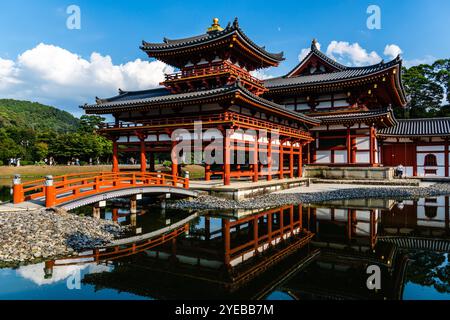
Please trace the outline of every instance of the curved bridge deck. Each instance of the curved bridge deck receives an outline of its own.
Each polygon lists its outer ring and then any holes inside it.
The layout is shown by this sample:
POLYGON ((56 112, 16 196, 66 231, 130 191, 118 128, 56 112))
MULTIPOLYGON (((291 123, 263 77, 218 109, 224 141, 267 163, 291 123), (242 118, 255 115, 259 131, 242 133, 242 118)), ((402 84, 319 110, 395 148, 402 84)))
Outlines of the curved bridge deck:
POLYGON ((15 183, 13 187, 13 202, 15 205, 28 202, 47 207, 61 207, 69 210, 84 205, 104 200, 125 196, 137 194, 156 193, 166 193, 177 194, 181 196, 197 196, 196 192, 189 190, 189 179, 161 173, 147 172, 100 172, 98 173, 86 173, 67 175, 55 177, 51 179, 43 179, 22 183, 15 183))

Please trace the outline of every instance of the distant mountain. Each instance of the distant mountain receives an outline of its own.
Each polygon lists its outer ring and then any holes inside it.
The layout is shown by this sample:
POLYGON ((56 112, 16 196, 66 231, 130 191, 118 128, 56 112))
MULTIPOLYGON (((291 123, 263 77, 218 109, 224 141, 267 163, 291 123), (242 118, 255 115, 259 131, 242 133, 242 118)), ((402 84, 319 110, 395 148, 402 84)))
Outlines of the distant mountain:
POLYGON ((67 132, 74 131, 78 128, 80 121, 75 117, 69 113, 50 106, 40 104, 36 102, 24 101, 9 99, 0 99, 0 128, 5 127, 14 126, 20 128, 30 128, 36 131, 46 131, 67 132))

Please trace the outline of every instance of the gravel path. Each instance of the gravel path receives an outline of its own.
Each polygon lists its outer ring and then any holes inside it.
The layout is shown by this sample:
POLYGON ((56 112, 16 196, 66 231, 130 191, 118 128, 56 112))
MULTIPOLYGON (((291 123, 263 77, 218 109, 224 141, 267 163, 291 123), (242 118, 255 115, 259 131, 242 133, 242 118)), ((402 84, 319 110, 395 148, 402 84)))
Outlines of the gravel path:
POLYGON ((193 209, 197 210, 220 209, 259 209, 279 206, 291 204, 310 203, 316 203, 325 201, 347 199, 377 198, 392 199, 410 199, 431 196, 450 195, 450 184, 444 183, 440 183, 429 186, 419 187, 360 187, 356 186, 349 188, 327 191, 309 192, 301 193, 302 188, 299 188, 297 193, 287 192, 273 193, 241 201, 230 200, 209 196, 201 196, 192 200, 181 200, 168 203, 167 206, 174 209, 193 209))
POLYGON ((83 217, 68 213, 62 209, 53 210, 51 209, 47 210, 43 209, 38 211, 23 212, 12 212, 0 213, 0 264, 7 265, 41 260, 56 257, 75 255, 85 249, 89 249, 104 245, 121 236, 127 230, 112 221, 99 220, 88 217, 83 217))

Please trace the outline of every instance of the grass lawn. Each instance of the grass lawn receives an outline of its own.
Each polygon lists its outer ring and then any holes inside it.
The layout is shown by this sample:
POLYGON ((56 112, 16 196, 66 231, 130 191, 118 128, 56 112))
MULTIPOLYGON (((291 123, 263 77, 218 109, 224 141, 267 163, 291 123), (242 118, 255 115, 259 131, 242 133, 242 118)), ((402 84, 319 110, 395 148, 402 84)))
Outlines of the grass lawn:
MULTIPOLYGON (((106 172, 111 171, 111 165, 87 166, 38 166, 32 165, 34 166, 9 167, 11 166, 0 166, 0 186, 9 186, 11 185, 14 174, 21 174, 23 181, 24 181, 42 178, 48 175, 58 176, 67 174, 89 172, 106 172)), ((192 179, 200 179, 204 177, 204 169, 202 166, 194 165, 188 165, 183 167, 183 171, 188 170, 192 179)), ((139 169, 139 165, 131 166, 122 166, 121 164, 120 169, 124 171, 129 170, 135 170, 139 169)), ((156 165, 156 170, 167 171, 171 170, 160 165, 156 165)))

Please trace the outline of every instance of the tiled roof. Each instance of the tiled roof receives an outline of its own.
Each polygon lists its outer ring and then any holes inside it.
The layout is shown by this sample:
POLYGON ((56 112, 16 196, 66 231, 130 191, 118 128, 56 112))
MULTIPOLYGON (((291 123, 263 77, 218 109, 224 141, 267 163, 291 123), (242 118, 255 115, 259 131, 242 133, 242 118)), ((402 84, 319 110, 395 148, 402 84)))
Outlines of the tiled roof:
POLYGON ((155 106, 179 102, 186 102, 190 100, 200 100, 206 98, 219 98, 226 95, 238 92, 250 99, 281 113, 285 114, 311 124, 319 124, 320 121, 300 113, 289 110, 283 106, 255 95, 242 86, 240 82, 236 82, 235 84, 215 89, 190 92, 185 93, 173 94, 168 93, 165 88, 161 88, 149 90, 129 92, 123 92, 117 96, 106 99, 96 99, 97 104, 79 106, 87 112, 94 113, 109 113, 114 112, 114 109, 121 109, 129 107, 135 107, 156 105, 155 106))
POLYGON ((378 131, 378 135, 382 136, 391 137, 428 136, 450 136, 450 118, 425 118, 423 119, 415 119, 397 120, 398 124, 393 127, 383 129, 378 131))
POLYGON ((375 110, 358 112, 337 113, 331 114, 317 115, 311 116, 320 120, 323 125, 339 124, 344 123, 354 122, 369 121, 374 121, 380 119, 387 119, 389 123, 385 123, 386 126, 391 126, 397 123, 392 111, 389 107, 388 109, 375 110))
POLYGON ((400 59, 399 57, 387 63, 380 63, 375 65, 363 67, 347 67, 340 71, 293 77, 281 77, 268 79, 263 82, 265 86, 270 89, 275 89, 279 87, 295 87, 308 86, 316 84, 327 83, 340 82, 344 80, 351 80, 384 71, 400 63, 400 59))
POLYGON ((279 53, 271 53, 265 50, 265 48, 257 45, 245 34, 239 26, 237 17, 232 24, 228 23, 227 27, 221 31, 215 31, 192 37, 173 40, 165 38, 164 39, 163 43, 151 43, 143 41, 141 49, 147 52, 164 51, 170 51, 176 49, 195 46, 219 40, 228 37, 233 34, 240 36, 242 40, 243 40, 261 54, 274 61, 279 62, 283 60, 283 52, 279 53))

